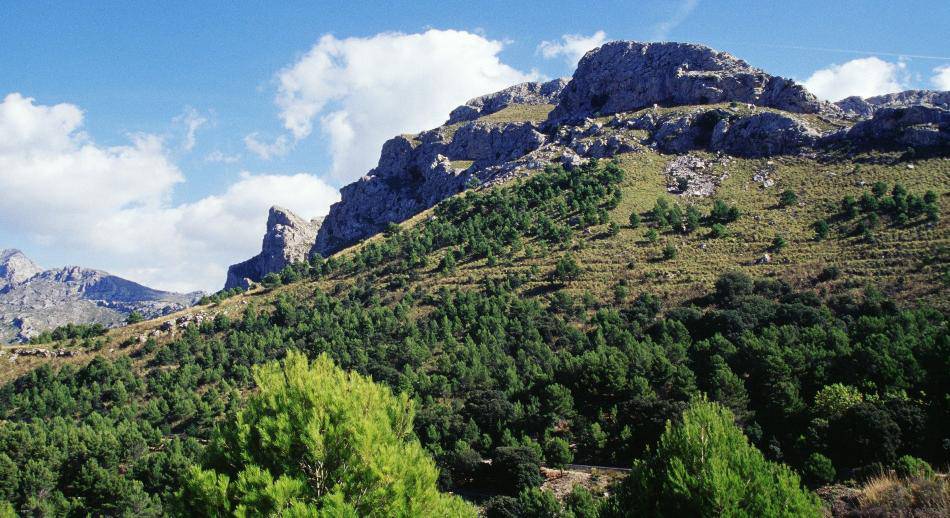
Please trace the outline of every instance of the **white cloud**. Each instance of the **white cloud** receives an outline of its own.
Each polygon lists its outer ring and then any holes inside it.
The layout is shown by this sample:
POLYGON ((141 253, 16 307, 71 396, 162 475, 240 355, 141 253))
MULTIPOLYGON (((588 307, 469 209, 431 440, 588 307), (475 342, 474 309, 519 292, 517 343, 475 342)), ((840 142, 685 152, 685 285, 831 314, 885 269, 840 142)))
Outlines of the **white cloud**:
POLYGON ((62 262, 100 268, 158 288, 178 290, 218 290, 223 284, 227 265, 258 253, 269 205, 282 205, 307 218, 325 214, 339 194, 320 179, 308 174, 284 175, 243 173, 220 193, 188 203, 175 204, 170 201, 175 187, 185 181, 183 173, 168 159, 168 151, 157 136, 135 135, 128 146, 101 147, 81 131, 83 112, 72 104, 38 105, 33 99, 14 93, 0 101, 0 230, 6 237, 70 254, 62 262))
MULTIPOLYGON (((297 141, 312 134, 314 123, 328 139, 332 161, 331 174, 334 179, 345 182, 358 178, 376 165, 381 146, 385 140, 398 134, 423 130, 442 124, 452 109, 470 98, 495 91, 533 77, 504 64, 498 56, 505 44, 469 32, 449 30, 430 30, 418 34, 382 33, 371 37, 339 39, 325 34, 301 59, 278 73, 279 86, 276 100, 284 126, 297 141)), ((258 154, 272 156, 268 145, 255 140, 247 142, 250 150, 253 144, 258 154)))
POLYGON ((191 151, 196 144, 196 134, 199 129, 208 122, 208 118, 201 114, 195 109, 191 107, 187 107, 183 113, 174 119, 174 122, 181 124, 185 127, 185 134, 182 146, 183 151, 191 151))
POLYGON ((600 46, 606 41, 606 33, 600 30, 589 36, 585 36, 578 34, 567 34, 562 36, 560 42, 554 41, 543 41, 538 45, 537 50, 545 59, 551 59, 559 57, 563 57, 569 65, 575 66, 588 51, 600 46))
POLYGON ((694 11, 698 4, 698 0, 683 0, 680 4, 673 12, 669 18, 659 23, 654 26, 654 40, 666 40, 671 32, 683 22, 694 11))
POLYGON ((931 79, 931 82, 936 89, 944 91, 950 90, 950 65, 945 65, 932 69, 935 74, 931 79))
POLYGON ((206 162, 215 163, 225 163, 230 164, 238 162, 241 158, 240 155, 236 155, 227 154, 221 151, 216 149, 206 155, 204 159, 206 162))
POLYGON ((253 133, 244 137, 244 142, 247 149, 262 159, 267 160, 274 157, 278 157, 286 155, 291 149, 293 145, 285 135, 278 136, 273 143, 269 143, 259 140, 258 133, 253 133))
POLYGON ((851 96, 867 97, 901 91, 907 89, 909 80, 905 64, 901 62, 891 63, 875 57, 855 59, 841 64, 835 64, 815 72, 804 82, 804 86, 821 99, 835 101, 851 96))

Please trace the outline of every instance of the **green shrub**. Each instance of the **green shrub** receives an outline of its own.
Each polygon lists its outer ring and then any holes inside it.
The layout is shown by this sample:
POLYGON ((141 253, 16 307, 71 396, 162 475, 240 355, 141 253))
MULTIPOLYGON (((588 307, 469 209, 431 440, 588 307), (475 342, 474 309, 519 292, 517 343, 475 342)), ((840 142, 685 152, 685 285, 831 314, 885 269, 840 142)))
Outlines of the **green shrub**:
POLYGON ((677 257, 678 252, 675 246, 671 244, 667 244, 663 250, 662 255, 665 260, 671 260, 677 257))
POLYGON ((632 212, 629 217, 629 224, 631 228, 636 228, 640 226, 641 220, 640 216, 635 212, 632 212))
POLYGON ((816 221, 814 225, 816 240, 823 240, 828 236, 829 232, 829 226, 826 220, 823 219, 816 221))
POLYGON ((605 516, 821 516, 822 508, 818 497, 802 487, 798 476, 786 466, 769 461, 748 440, 734 423, 734 415, 718 403, 696 402, 685 411, 679 424, 668 422, 656 448, 643 460, 636 461, 631 472, 605 506, 605 516))
POLYGON ((797 194, 793 191, 789 190, 784 190, 779 196, 779 205, 782 207, 788 207, 794 205, 798 202, 798 198, 797 194))
POLYGON ((773 238, 771 245, 771 249, 777 252, 783 250, 788 244, 786 239, 782 235, 778 235, 773 238))
POLYGON ((934 470, 928 462, 922 459, 909 455, 903 455, 898 460, 895 466, 895 470, 898 475, 907 478, 913 477, 924 478, 929 478, 934 476, 934 470))
POLYGON ((833 463, 829 458, 817 452, 813 452, 805 462, 802 470, 805 479, 809 486, 814 488, 829 484, 835 479, 836 473, 833 463))

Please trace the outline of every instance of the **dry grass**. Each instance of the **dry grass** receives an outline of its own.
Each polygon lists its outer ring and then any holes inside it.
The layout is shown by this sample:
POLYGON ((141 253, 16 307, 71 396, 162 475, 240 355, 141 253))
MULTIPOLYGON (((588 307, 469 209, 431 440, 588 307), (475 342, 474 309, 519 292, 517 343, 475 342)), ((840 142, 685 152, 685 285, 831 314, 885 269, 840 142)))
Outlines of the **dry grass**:
POLYGON ((863 515, 905 516, 924 517, 950 516, 950 483, 945 476, 903 479, 893 474, 884 474, 868 480, 862 487, 858 496, 859 510, 863 515))

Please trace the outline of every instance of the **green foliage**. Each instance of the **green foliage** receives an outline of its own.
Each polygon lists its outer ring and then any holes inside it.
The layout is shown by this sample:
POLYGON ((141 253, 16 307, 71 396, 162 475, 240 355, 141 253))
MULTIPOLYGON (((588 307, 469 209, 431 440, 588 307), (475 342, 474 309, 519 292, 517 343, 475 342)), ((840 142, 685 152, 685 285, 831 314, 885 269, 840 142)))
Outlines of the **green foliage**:
POLYGON ((279 286, 283 284, 283 282, 280 274, 276 272, 271 272, 264 276, 264 278, 260 281, 265 288, 272 289, 279 286))
POLYGON ((928 462, 922 459, 909 455, 903 455, 898 460, 895 467, 897 474, 902 477, 908 478, 912 477, 925 478, 930 478, 934 476, 934 470, 928 462))
POLYGON ((815 222, 814 226, 815 232, 815 236, 816 240, 824 240, 828 235, 830 230, 829 225, 827 221, 822 219, 815 222))
POLYGON ((939 220, 939 207, 937 194, 933 191, 928 191, 922 196, 908 193, 907 189, 899 183, 895 184, 891 190, 891 196, 886 196, 887 184, 877 181, 870 192, 864 191, 857 202, 850 194, 841 199, 841 212, 844 219, 852 219, 862 214, 866 217, 860 221, 853 231, 854 235, 862 235, 866 241, 873 242, 873 235, 871 230, 877 226, 880 219, 884 217, 888 218, 893 225, 905 226, 919 221, 926 221, 935 222, 939 220))
POLYGON ((798 200, 798 196, 794 191, 790 190, 786 190, 781 192, 779 196, 779 206, 784 207, 789 207, 797 204, 798 200))
POLYGON ((553 274, 554 279, 565 282, 575 279, 579 275, 581 270, 580 267, 572 255, 568 254, 563 256, 557 261, 553 274))
POLYGON ((855 388, 839 383, 835 383, 824 387, 816 393, 813 406, 815 414, 825 419, 832 419, 840 416, 853 407, 863 402, 864 398, 863 394, 855 388))
POLYGON ((809 486, 813 488, 822 486, 835 481, 836 473, 833 462, 827 457, 821 453, 813 452, 806 460, 803 466, 802 471, 805 480, 809 486))
POLYGON ((771 250, 778 252, 782 250, 786 247, 788 243, 784 236, 780 235, 776 235, 773 239, 771 245, 771 250))
POLYGON ((684 412, 681 423, 675 424, 668 422, 656 448, 645 460, 635 462, 630 476, 625 480, 607 507, 607 516, 645 515, 650 516, 819 516, 822 508, 817 497, 801 487, 798 476, 786 466, 768 461, 747 439, 733 421, 733 414, 715 403, 697 402, 684 412))
POLYGON ((134 310, 126 317, 126 324, 135 324, 144 321, 144 316, 139 312, 134 310))
POLYGON ((270 363, 254 369, 258 390, 212 440, 206 469, 193 468, 180 495, 185 509, 201 510, 202 514, 321 514, 355 516, 475 516, 474 510, 457 498, 439 493, 436 487, 438 472, 433 462, 412 436, 413 404, 404 393, 395 397, 390 390, 358 374, 344 372, 323 354, 310 363, 303 354, 290 352, 282 364, 270 363))
POLYGON ((573 454, 567 441, 560 437, 552 437, 545 442, 544 449, 544 456, 547 463, 550 467, 562 468, 573 461, 573 454))
POLYGON ((649 243, 656 243, 659 237, 659 236, 658 232, 654 229, 650 228, 645 234, 645 237, 649 243))
POLYGON ((537 488, 544 481, 540 471, 541 458, 536 450, 523 446, 515 447, 500 447, 495 449, 491 468, 492 476, 492 481, 500 491, 516 494, 525 489, 537 488))
POLYGON ((641 222, 640 216, 635 211, 630 214, 628 221, 631 228, 638 228, 641 222))
POLYGON ((662 252, 663 259, 668 260, 675 259, 677 255, 677 251, 676 247, 672 244, 668 244, 664 248, 662 252))
POLYGON ((84 340, 101 336, 105 334, 107 330, 103 325, 98 323, 88 324, 76 324, 70 323, 51 330, 44 331, 30 339, 30 343, 38 344, 47 343, 58 341, 79 339, 84 340))
POLYGON ((718 199, 714 201, 708 220, 712 223, 716 223, 727 224, 736 220, 740 216, 740 212, 737 206, 731 206, 722 200, 718 199))
POLYGON ((709 236, 713 238, 721 238, 726 237, 730 234, 726 226, 720 223, 716 223, 711 226, 709 236))

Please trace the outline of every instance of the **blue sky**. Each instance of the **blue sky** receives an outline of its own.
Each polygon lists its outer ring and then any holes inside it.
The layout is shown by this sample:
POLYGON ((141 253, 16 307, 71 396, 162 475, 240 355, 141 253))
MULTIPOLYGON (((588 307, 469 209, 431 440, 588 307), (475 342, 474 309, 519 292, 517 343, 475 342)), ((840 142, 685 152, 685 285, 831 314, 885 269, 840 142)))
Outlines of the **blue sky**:
POLYGON ((769 72, 805 81, 827 97, 854 91, 867 95, 907 87, 934 88, 938 68, 950 65, 950 3, 943 1, 789 2, 778 10, 773 2, 681 1, 645 2, 500 2, 311 2, 108 2, 68 3, 9 0, 0 5, 0 100, 15 92, 6 112, 10 128, 48 128, 6 146, 0 143, 0 162, 19 175, 0 186, 18 197, 0 199, 0 247, 19 247, 48 267, 76 263, 105 269, 169 289, 213 289, 222 284, 224 267, 256 253, 268 204, 280 203, 313 217, 326 210, 336 188, 360 176, 374 161, 382 131, 410 131, 445 115, 426 111, 456 104, 482 90, 522 79, 570 75, 579 51, 604 39, 671 40, 701 43, 732 53, 769 72), (467 80, 470 71, 430 55, 429 48, 465 53, 479 72, 467 80), (33 174, 37 145, 47 166, 68 157, 78 173, 53 170, 33 174), (388 60, 387 52, 418 52, 418 59, 388 60), (22 177, 46 180, 20 192, 22 177), (454 76, 437 85, 432 93, 425 86, 436 76, 454 76), (46 189, 55 191, 51 200, 28 198, 46 189), (368 67, 340 65, 369 56, 368 67), (424 37, 377 36, 391 31, 416 36, 434 30, 424 37), (87 196, 94 209, 67 196, 87 196), (48 110, 64 102, 78 111, 48 110), (103 155, 87 162, 81 149, 103 155), (372 76, 391 61, 395 70, 372 76), (392 92, 381 97, 361 89, 392 92), (322 58, 336 63, 320 70, 322 58), (54 149, 44 142, 62 140, 54 149), (328 83, 318 74, 334 75, 328 83))

